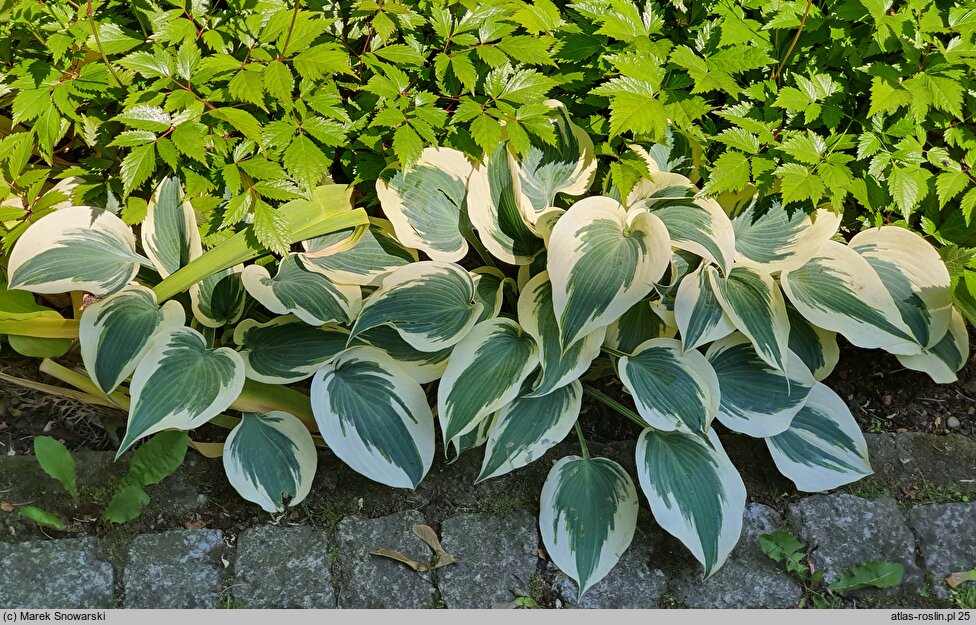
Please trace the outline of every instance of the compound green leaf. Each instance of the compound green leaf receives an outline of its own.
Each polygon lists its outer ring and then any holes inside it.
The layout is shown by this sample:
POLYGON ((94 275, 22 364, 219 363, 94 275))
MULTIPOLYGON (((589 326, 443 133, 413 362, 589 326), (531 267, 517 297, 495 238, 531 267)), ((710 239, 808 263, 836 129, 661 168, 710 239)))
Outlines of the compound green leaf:
POLYGON ((439 385, 437 407, 445 445, 475 428, 486 418, 516 398, 524 381, 539 363, 538 349, 532 337, 513 321, 501 318, 480 322, 455 347, 439 385))
POLYGON ((483 309, 482 304, 477 301, 474 284, 470 274, 458 265, 437 261, 423 261, 399 268, 383 279, 382 286, 367 298, 352 330, 350 339, 368 330, 381 325, 389 325, 395 328, 404 340, 417 350, 435 352, 455 345, 468 333, 477 321, 483 309))
POLYGON ((780 281, 783 291, 800 314, 815 326, 840 333, 854 345, 865 348, 881 348, 895 354, 912 355, 920 353, 921 348, 901 319, 901 315, 887 288, 868 261, 851 248, 834 241, 828 241, 813 258, 801 267, 781 274, 780 281))
POLYGON ((264 510, 271 513, 284 511, 286 497, 291 507, 301 503, 310 491, 317 466, 317 452, 310 432, 296 416, 280 411, 273 411, 265 414, 245 413, 240 422, 228 435, 223 449, 223 465, 229 482, 244 499, 256 503, 264 510))
POLYGON ((385 354, 371 347, 353 347, 322 369, 313 378, 311 390, 312 409, 321 434, 332 451, 346 464, 369 479, 396 488, 415 488, 427 473, 433 461, 435 442, 434 419, 421 386, 385 354))
POLYGON ((872 473, 868 460, 868 450, 861 430, 844 401, 833 390, 818 382, 811 391, 805 404, 795 416, 789 428, 781 434, 765 439, 779 472, 794 482, 798 490, 806 492, 818 492, 836 488, 858 480, 872 473))
POLYGON ((340 243, 349 236, 350 231, 342 231, 303 242, 305 252, 299 255, 301 263, 305 269, 321 273, 336 283, 365 286, 379 286, 383 277, 398 268, 418 260, 417 253, 403 246, 396 239, 389 221, 380 219, 370 218, 371 226, 353 248, 328 255, 320 256, 315 254, 340 243))
POLYGON ((902 365, 909 369, 926 373, 937 383, 944 384, 955 382, 957 378, 956 373, 967 363, 969 352, 969 337, 965 322, 961 314, 957 309, 953 308, 949 328, 944 337, 931 348, 924 350, 921 354, 909 356, 900 355, 896 357, 902 365))
POLYGON ((280 315, 293 314, 306 323, 315 326, 334 322, 342 324, 352 323, 362 306, 362 295, 360 286, 336 284, 320 273, 306 270, 296 254, 290 254, 281 259, 273 279, 266 267, 257 264, 246 266, 241 275, 241 279, 246 290, 252 297, 271 312, 280 315))
POLYGON ((234 331, 234 341, 241 347, 240 355, 243 360, 247 377, 268 384, 286 384, 300 381, 312 376, 316 371, 345 349, 348 336, 346 332, 337 327, 325 326, 312 326, 293 316, 276 317, 263 325, 252 319, 241 322, 234 331))
POLYGON ((150 349, 135 369, 130 387, 131 403, 125 436, 118 452, 118 457, 141 438, 166 429, 190 430, 202 425, 226 409, 240 395, 245 379, 245 367, 242 359, 234 350, 227 348, 209 349, 204 337, 196 330, 182 327, 157 334, 150 349))
POLYGON ((693 432, 705 432, 718 409, 720 400, 718 380, 710 364, 702 354, 694 349, 683 353, 680 341, 668 338, 656 338, 641 344, 632 355, 620 358, 617 365, 619 376, 625 387, 632 395, 639 413, 648 425, 660 430, 669 431, 684 427, 693 432))
POLYGON ((72 206, 51 213, 38 220, 21 235, 13 249, 8 262, 9 288, 47 294, 85 291, 102 298, 120 289, 137 275, 142 258, 136 251, 135 239, 130 228, 118 217, 107 211, 85 206, 72 206))
POLYGON ((552 285, 554 307, 563 345, 570 345, 598 328, 607 326, 651 292, 654 283, 661 278, 670 260, 670 243, 666 228, 659 218, 639 207, 628 212, 614 199, 607 197, 589 197, 574 204, 556 223, 549 240, 547 267, 552 285))
POLYGON ((665 530, 680 540, 703 566, 706 578, 720 568, 739 539, 745 507, 746 491, 741 478, 725 452, 714 430, 708 430, 707 438, 684 431, 656 432, 649 428, 642 433, 638 441, 636 454, 638 479, 656 521, 665 530))
POLYGON ((714 294, 734 326, 751 340, 759 356, 766 362, 780 371, 785 370, 789 330, 785 301, 779 287, 770 275, 751 267, 736 264, 724 280, 715 272, 709 272, 709 280, 714 294))
POLYGON ((526 396, 537 397, 545 395, 572 382, 581 376, 599 354, 605 337, 605 328, 599 328, 567 347, 563 345, 553 309, 552 288, 547 272, 542 272, 531 279, 521 291, 518 302, 518 319, 521 326, 535 341, 539 348, 542 375, 535 381, 533 391, 526 396))
POLYGON ((734 231, 737 261, 759 265, 765 272, 787 271, 801 266, 816 254, 823 244, 836 234, 840 224, 841 216, 829 210, 819 209, 809 215, 800 208, 786 210, 777 194, 763 197, 756 196, 732 222, 734 231))
POLYGON ((623 467, 610 459, 567 456, 556 463, 549 473, 541 493, 539 527, 547 553, 555 564, 578 584, 580 597, 591 587, 607 575, 630 545, 636 528, 639 501, 634 483, 623 467))
POLYGON ((185 201, 181 184, 177 177, 171 176, 162 180, 154 191, 148 204, 146 216, 141 228, 141 241, 146 254, 164 279, 199 256, 203 253, 201 241, 194 211, 189 201, 185 201))
POLYGON ((880 228, 862 231, 850 241, 849 246, 867 260, 891 295, 903 321, 922 348, 931 348, 943 337, 948 329, 951 315, 952 297, 949 272, 936 249, 921 237, 913 232, 903 228, 892 226, 884 226, 880 228))
POLYGON ((691 350, 710 342, 726 337, 734 331, 735 327, 716 296, 712 286, 712 281, 722 279, 718 276, 710 277, 716 271, 712 266, 702 265, 692 273, 685 276, 678 285, 674 303, 674 311, 675 321, 685 350, 691 350))
POLYGON ((439 261, 459 261, 467 254, 468 245, 460 231, 460 221, 466 210, 467 184, 473 168, 462 152, 448 148, 425 148, 416 162, 393 176, 389 181, 377 180, 376 189, 384 214, 392 223, 398 239, 406 245, 424 251, 431 259, 439 261))
POLYGON ((153 291, 140 285, 132 284, 113 294, 86 307, 80 319, 79 336, 82 358, 89 376, 99 389, 108 394, 115 390, 121 382, 131 375, 140 361, 150 348, 153 336, 160 332, 183 326, 185 322, 185 313, 181 304, 174 300, 168 301, 160 306, 153 291))
POLYGON ((788 351, 787 374, 771 367, 760 358, 748 338, 740 334, 735 334, 711 345, 705 354, 717 377, 721 393, 717 419, 731 430, 759 438, 776 435, 786 430, 796 413, 800 410, 816 381, 802 360, 794 353, 788 351))
POLYGON ((582 403, 582 387, 578 379, 542 397, 530 397, 522 395, 500 410, 490 422, 486 451, 477 482, 503 475, 539 459, 551 448, 563 440, 572 429, 579 415, 582 403))

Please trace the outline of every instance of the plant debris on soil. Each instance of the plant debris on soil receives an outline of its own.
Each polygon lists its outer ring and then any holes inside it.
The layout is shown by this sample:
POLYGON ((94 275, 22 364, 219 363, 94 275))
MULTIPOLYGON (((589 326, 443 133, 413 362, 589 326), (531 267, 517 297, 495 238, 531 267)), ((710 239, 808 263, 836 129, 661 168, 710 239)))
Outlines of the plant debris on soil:
MULTIPOLYGON (((864 432, 894 432, 955 433, 976 436, 976 364, 972 350, 967 364, 958 374, 958 380, 951 384, 936 384, 926 374, 904 368, 894 356, 880 350, 855 349, 841 338, 841 359, 835 370, 824 382, 842 397, 864 432)), ((69 449, 113 450, 117 448, 117 437, 125 422, 125 413, 98 406, 91 406, 68 398, 53 396, 0 380, 0 454, 31 453, 33 436, 48 435, 65 442, 69 449)), ((587 440, 603 443, 634 439, 640 434, 640 427, 586 396, 580 418, 587 440)), ((0 361, 0 371, 18 377, 50 383, 60 384, 37 372, 37 361, 5 354, 0 361)), ((593 384, 630 407, 634 405, 617 378, 604 378, 593 384)))

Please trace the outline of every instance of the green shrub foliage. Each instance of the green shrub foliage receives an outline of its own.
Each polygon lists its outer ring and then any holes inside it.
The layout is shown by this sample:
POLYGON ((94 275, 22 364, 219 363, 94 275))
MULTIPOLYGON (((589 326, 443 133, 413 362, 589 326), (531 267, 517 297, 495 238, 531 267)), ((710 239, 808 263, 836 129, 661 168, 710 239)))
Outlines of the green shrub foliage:
POLYGON ((969 357, 970 218, 976 196, 970 169, 976 146, 971 128, 974 10, 922 1, 896 5, 846 2, 823 8, 811 2, 638 5, 626 0, 595 0, 560 6, 549 1, 375 2, 0 2, 2 63, 0 165, 6 282, 0 296, 0 331, 19 352, 55 358, 78 345, 85 375, 45 359, 41 369, 78 389, 73 396, 128 411, 120 455, 161 431, 192 431, 208 422, 230 430, 220 452, 229 480, 243 497, 271 512, 300 503, 312 487, 320 446, 369 479, 397 488, 415 488, 439 453, 451 457, 483 447, 481 482, 528 465, 576 430, 582 452, 556 461, 541 492, 540 527, 549 555, 585 592, 613 567, 634 536, 640 490, 660 526, 682 541, 710 575, 722 565, 739 538, 746 491, 712 424, 764 440, 777 467, 803 491, 834 489, 871 473, 864 438, 844 401, 822 383, 839 360, 838 334, 857 347, 884 350, 938 382, 951 382, 969 357), (584 395, 639 425, 636 482, 619 463, 590 455, 577 421, 584 395), (617 377, 627 393, 611 398, 599 379, 617 377))

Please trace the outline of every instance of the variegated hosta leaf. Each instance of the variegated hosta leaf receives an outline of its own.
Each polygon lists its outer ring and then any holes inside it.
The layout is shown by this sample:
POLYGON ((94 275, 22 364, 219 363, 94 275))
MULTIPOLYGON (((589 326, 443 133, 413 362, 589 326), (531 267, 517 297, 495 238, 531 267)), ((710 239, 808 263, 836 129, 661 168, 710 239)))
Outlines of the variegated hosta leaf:
POLYGON ((710 342, 718 340, 732 333, 735 328, 716 296, 712 285, 714 280, 721 280, 714 267, 703 265, 682 280, 678 286, 674 304, 675 321, 685 350, 691 350, 710 342), (712 272, 716 274, 714 278, 709 277, 712 272))
POLYGON ((389 356, 418 383, 424 384, 440 379, 446 367, 453 348, 448 348, 434 352, 424 352, 417 350, 404 340, 396 330, 389 326, 377 326, 356 336, 356 341, 372 346, 389 356))
POLYGON ((625 203, 628 208, 643 205, 650 207, 657 203, 682 199, 686 198, 690 200, 696 194, 697 189, 686 176, 680 174, 668 172, 651 172, 650 179, 645 178, 638 181, 628 195, 625 203))
POLYGON ((242 391, 245 379, 245 366, 239 354, 230 348, 209 349, 203 336, 194 329, 182 327, 156 334, 152 346, 135 369, 130 387, 131 403, 126 432, 117 456, 121 455, 139 439, 165 429, 189 430, 200 426, 229 407, 242 391))
POLYGON ((405 245, 424 251, 431 259, 442 261, 459 261, 467 253, 468 245, 460 231, 460 220, 466 211, 467 183, 473 169, 462 152, 448 148, 425 148, 417 162, 404 170, 396 173, 389 181, 377 180, 376 189, 384 214, 392 223, 398 239, 405 245))
POLYGON ((599 328, 567 347, 563 346, 553 309, 552 288, 547 271, 531 279, 520 294, 518 305, 518 317, 520 325, 535 341, 539 348, 542 373, 529 396, 542 396, 568 384, 580 377, 589 367, 592 361, 599 355, 605 335, 605 328, 599 328))
POLYGON ((577 379, 543 397, 529 397, 522 395, 499 411, 492 420, 485 454, 478 482, 503 475, 537 460, 566 437, 572 429, 579 415, 582 402, 582 386, 577 379))
POLYGON ((969 337, 964 319, 957 309, 953 308, 949 328, 945 336, 932 348, 925 350, 921 354, 912 356, 897 356, 900 363, 907 368, 927 373, 936 383, 945 384, 954 382, 958 379, 956 374, 967 362, 969 355, 969 337))
POLYGON ((638 479, 658 525, 680 540, 703 565, 706 578, 721 567, 740 536, 745 505, 746 493, 742 479, 725 452, 714 430, 709 430, 706 441, 701 435, 679 430, 672 432, 656 432, 649 428, 642 433, 638 441, 636 454, 638 479))
POLYGON ((653 214, 660 218, 668 230, 672 245, 677 248, 690 252, 718 265, 724 274, 728 273, 735 257, 735 236, 732 223, 722 208, 713 198, 695 198, 686 200, 668 200, 656 202, 648 205, 653 214))
POLYGON ((835 332, 827 331, 813 325, 800 315, 792 305, 788 303, 787 310, 790 326, 789 349, 798 356, 812 373, 818 382, 830 375, 838 362, 840 354, 835 332))
POLYGON ((701 258, 687 251, 674 249, 668 267, 665 274, 655 286, 655 289, 660 296, 660 300, 668 300, 672 305, 681 282, 697 269, 707 263, 701 258))
POLYGON ((108 211, 85 206, 72 206, 49 214, 35 222, 19 238, 12 251, 7 265, 9 288, 47 294, 83 291, 102 297, 118 291, 136 276, 141 262, 149 262, 136 252, 135 239, 130 228, 119 218, 108 211))
POLYGON ((818 492, 835 488, 858 480, 873 473, 868 461, 868 450, 861 430, 844 401, 833 391, 821 383, 817 383, 811 391, 805 404, 794 418, 789 428, 783 433, 766 439, 768 448, 779 471, 796 485, 797 489, 806 492, 818 492))
POLYGON ((500 318, 478 323, 465 338, 455 346, 438 388, 438 415, 446 447, 449 442, 475 428, 484 419, 513 400, 518 394, 522 384, 539 362, 538 350, 531 336, 511 320, 500 318))
POLYGON ((331 450, 350 467, 370 479, 397 488, 416 488, 431 467, 435 445, 434 419, 421 386, 385 354, 371 347, 353 347, 317 372, 313 379, 311 389, 312 409, 321 434, 331 450))
POLYGON ((818 209, 811 216, 799 208, 786 209, 781 204, 781 196, 773 194, 763 197, 755 196, 742 212, 733 219, 737 261, 760 266, 764 272, 788 271, 801 266, 816 254, 822 245, 836 233, 842 217, 830 210, 818 209))
POLYGON ((453 463, 459 456, 467 451, 475 449, 486 444, 492 424, 492 419, 488 418, 481 421, 479 425, 465 434, 457 437, 449 443, 449 450, 446 455, 448 459, 448 464, 453 463), (454 450, 455 454, 452 459, 450 450, 454 450))
POLYGON ((650 173, 661 172, 670 172, 686 176, 693 181, 697 180, 697 166, 701 159, 701 148, 697 143, 687 137, 684 133, 673 128, 669 128, 661 142, 654 144, 646 150, 640 146, 634 145, 629 146, 631 150, 635 152, 643 158, 647 164, 650 173))
POLYGON ((918 235, 906 229, 893 226, 884 227, 862 231, 850 241, 849 246, 867 260, 891 295, 903 321, 922 348, 933 347, 945 334, 949 327, 952 304, 952 295, 949 272, 936 249, 918 235))
POLYGON ((569 345, 598 328, 607 326, 651 292, 654 283, 662 277, 670 259, 670 241, 664 224, 654 215, 639 207, 628 212, 614 199, 607 197, 589 197, 576 203, 558 220, 550 238, 547 266, 552 285, 554 309, 564 345, 569 345))
POLYGON ((293 415, 279 411, 273 411, 265 414, 245 413, 241 421, 228 435, 223 450, 223 464, 229 482, 244 499, 256 503, 269 513, 282 512, 285 508, 285 498, 290 498, 288 505, 292 507, 303 501, 310 491, 317 466, 317 454, 312 436, 304 424, 293 415))
POLYGON ((235 323, 240 319, 243 313, 247 294, 240 276, 245 266, 238 266, 212 274, 199 283, 190 287, 189 292, 192 310, 197 321, 205 327, 216 328, 235 323))
POLYGON ((780 371, 785 371, 789 334, 789 325, 784 298, 777 284, 769 275, 751 267, 735 265, 724 280, 716 271, 709 272, 709 280, 715 295, 734 326, 751 340, 759 356, 766 362, 780 371))
POLYGON ((760 358, 748 338, 740 334, 735 334, 710 345, 706 355, 717 376, 721 392, 720 404, 717 416, 718 420, 729 429, 759 438, 776 435, 786 430, 796 413, 800 410, 816 381, 802 360, 794 353, 788 351, 786 374, 771 367, 760 358))
POLYGON ((161 276, 165 278, 178 270, 203 253, 201 241, 193 208, 184 196, 180 180, 175 176, 170 176, 163 179, 156 188, 148 204, 146 216, 141 227, 141 239, 144 250, 161 276))
POLYGON ((273 279, 266 267, 255 264, 246 266, 241 275, 244 287, 251 296, 271 312, 280 315, 293 314, 309 325, 319 325, 335 322, 347 325, 354 320, 362 305, 361 287, 357 286, 336 284, 322 274, 306 270, 299 261, 297 254, 289 254, 280 260, 276 274, 273 279))
POLYGON ((381 325, 389 325, 395 328, 404 340, 417 350, 432 352, 448 348, 459 342, 476 323, 484 307, 477 299, 474 283, 469 273, 456 264, 436 261, 424 261, 399 268, 384 279, 381 287, 367 298, 352 330, 350 338, 381 325))
POLYGON ((635 486, 631 478, 619 464, 606 458, 581 458, 577 456, 567 456, 556 463, 549 473, 541 493, 539 526, 546 551, 557 567, 577 582, 580 597, 591 587, 605 577, 630 545, 636 528, 639 502, 635 486))
POLYGON ((491 254, 504 262, 515 265, 528 265, 534 256, 543 249, 544 241, 532 232, 525 221, 519 206, 520 190, 515 161, 504 142, 485 160, 484 164, 475 169, 470 178, 467 199, 468 215, 482 242, 491 254))
POLYGON ((699 352, 694 350, 683 352, 679 341, 667 338, 658 338, 646 342, 637 347, 633 355, 619 358, 618 367, 619 376, 624 385, 632 395, 639 413, 648 425, 660 430, 670 431, 685 426, 693 432, 705 432, 719 407, 719 382, 708 360, 699 352))
POLYGON ((609 347, 627 353, 631 353, 641 344, 649 340, 657 338, 673 338, 676 334, 677 326, 670 326, 653 311, 650 301, 641 301, 634 305, 616 321, 607 327, 604 344, 609 347))
POLYGON ((99 389, 108 394, 115 390, 122 381, 132 374, 141 359, 151 347, 151 339, 158 332, 180 327, 185 323, 185 312, 178 302, 171 300, 159 306, 154 292, 148 288, 133 284, 85 308, 80 321, 79 336, 82 357, 89 376, 99 389))
POLYGON ((500 313, 504 298, 504 287, 512 282, 511 278, 506 278, 500 270, 492 267, 482 267, 470 272, 475 285, 476 298, 483 306, 482 312, 478 319, 478 323, 495 317, 500 313))
POLYGON ((812 324, 841 334, 856 346, 864 348, 881 348, 895 354, 910 355, 921 353, 921 349, 902 320, 898 309, 886 287, 868 261, 851 248, 834 241, 829 241, 802 267, 781 274, 780 280, 783 290, 797 311, 812 324))
POLYGON ((592 141, 588 134, 572 122, 564 105, 556 100, 550 100, 545 103, 556 111, 553 123, 556 133, 556 145, 533 145, 518 164, 518 174, 521 185, 522 199, 520 204, 527 222, 532 225, 537 224, 542 213, 554 205, 557 192, 576 197, 586 192, 592 184, 596 173, 597 165, 592 141))
POLYGON ((247 319, 238 325, 234 333, 234 340, 241 347, 240 355, 244 362, 247 378, 270 384, 287 384, 310 378, 317 370, 345 349, 348 336, 346 332, 338 327, 322 326, 312 326, 293 316, 276 317, 267 323, 259 323, 252 319, 247 319))
POLYGON ((329 255, 313 257, 316 252, 320 252, 340 243, 350 235, 350 231, 342 231, 308 240, 302 243, 305 253, 299 254, 299 259, 304 269, 320 273, 336 283, 365 286, 378 286, 384 276, 394 270, 417 260, 416 252, 401 245, 394 236, 392 225, 386 220, 371 218, 371 225, 359 241, 352 248, 329 255))

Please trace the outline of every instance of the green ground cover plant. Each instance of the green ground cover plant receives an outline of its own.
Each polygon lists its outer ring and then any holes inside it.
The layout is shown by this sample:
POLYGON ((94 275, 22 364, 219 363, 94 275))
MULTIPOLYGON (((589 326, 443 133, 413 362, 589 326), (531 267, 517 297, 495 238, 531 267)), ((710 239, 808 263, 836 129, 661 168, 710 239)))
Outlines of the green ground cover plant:
MULTIPOLYGON (((721 566, 739 537, 747 493, 712 424, 764 440, 779 470, 805 492, 833 489, 871 474, 864 437, 843 400, 822 383, 839 360, 838 335, 860 348, 882 349, 938 382, 952 382, 968 357, 971 196, 970 79, 975 11, 962 6, 786 3, 633 4, 628 1, 427 3, 2 2, 0 105, 11 109, 0 147, 5 282, 0 293, 0 335, 71 389, 18 382, 128 411, 118 455, 139 454, 162 437, 212 424, 229 431, 223 443, 185 443, 222 460, 229 480, 241 495, 271 513, 302 502, 311 487, 321 447, 370 479, 397 488, 416 488, 436 456, 484 452, 480 482, 533 463, 575 430, 581 451, 554 464, 540 496, 540 529, 550 558, 586 591, 613 567, 634 536, 640 487, 658 524, 683 542, 709 575, 721 566), (591 456, 577 421, 584 394, 639 425, 637 482, 615 461, 591 456), (616 377, 627 393, 610 397, 600 380, 616 377)), ((120 517, 139 512, 145 470, 120 490, 120 517)))

